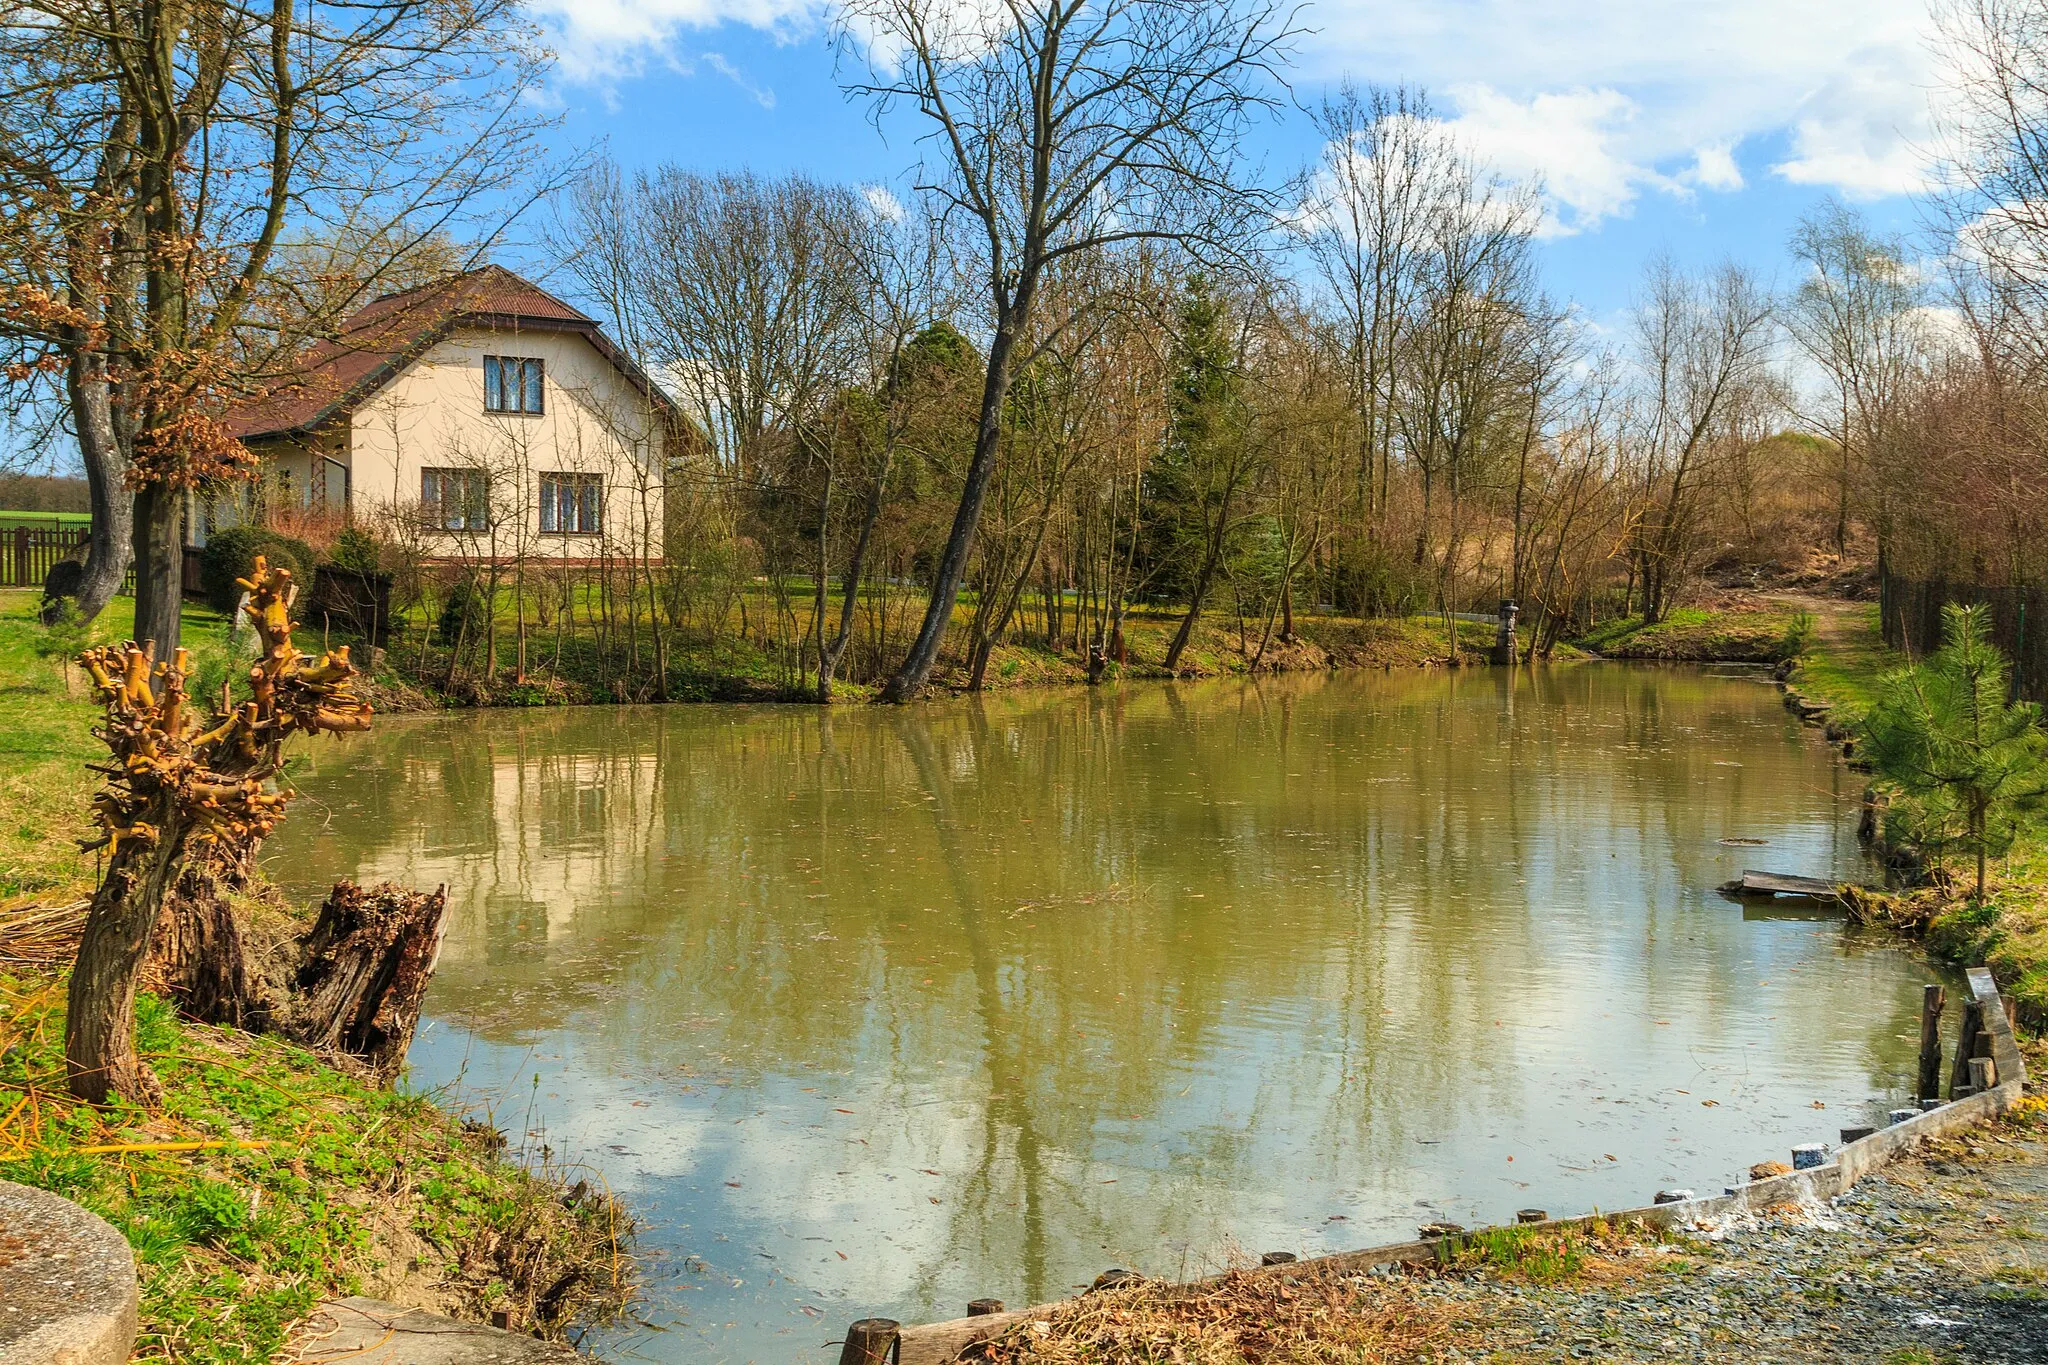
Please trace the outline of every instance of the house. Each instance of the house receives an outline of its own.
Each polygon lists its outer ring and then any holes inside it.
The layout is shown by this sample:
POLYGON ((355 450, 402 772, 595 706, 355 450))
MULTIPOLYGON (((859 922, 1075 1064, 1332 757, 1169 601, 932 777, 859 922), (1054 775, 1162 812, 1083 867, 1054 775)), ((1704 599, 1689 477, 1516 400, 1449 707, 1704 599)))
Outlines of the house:
POLYGON ((668 397, 585 314, 509 270, 492 265, 372 301, 348 319, 337 337, 317 343, 291 380, 227 413, 229 431, 263 459, 259 481, 194 496, 187 540, 202 546, 209 531, 263 514, 377 518, 420 535, 422 550, 436 559, 500 559, 516 555, 570 563, 608 557, 659 558, 663 520, 663 477, 693 429, 668 397))

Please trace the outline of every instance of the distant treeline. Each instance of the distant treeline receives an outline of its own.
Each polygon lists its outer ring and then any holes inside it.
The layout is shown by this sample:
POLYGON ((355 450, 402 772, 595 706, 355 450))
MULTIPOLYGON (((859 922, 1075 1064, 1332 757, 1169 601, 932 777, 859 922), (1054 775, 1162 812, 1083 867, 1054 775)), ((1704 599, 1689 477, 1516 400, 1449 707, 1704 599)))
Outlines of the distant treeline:
POLYGON ((22 511, 87 513, 90 509, 87 483, 83 478, 55 476, 0 473, 0 511, 22 511))

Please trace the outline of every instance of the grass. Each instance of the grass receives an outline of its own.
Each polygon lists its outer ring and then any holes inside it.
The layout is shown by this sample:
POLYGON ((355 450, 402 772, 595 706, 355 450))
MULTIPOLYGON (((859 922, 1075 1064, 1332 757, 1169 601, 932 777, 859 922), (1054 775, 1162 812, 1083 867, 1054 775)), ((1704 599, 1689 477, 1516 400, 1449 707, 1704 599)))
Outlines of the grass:
MULTIPOLYGON (((545 1156, 530 1170, 489 1125, 465 1122, 433 1096, 371 1087, 305 1051, 268 1038, 180 1023, 165 1004, 145 995, 138 1003, 138 1042, 166 1090, 162 1112, 78 1106, 65 1093, 62 1054, 64 973, 27 962, 67 960, 78 919, 47 909, 91 894, 96 869, 77 849, 95 777, 83 765, 104 753, 90 732, 98 712, 67 656, 85 643, 125 639, 133 603, 119 598, 89 631, 46 631, 35 618, 36 593, 0 592, 0 965, 13 974, 0 976, 0 1177, 65 1194, 110 1219, 135 1247, 142 1287, 141 1361, 264 1362, 280 1352, 292 1327, 322 1296, 363 1292, 480 1321, 503 1308, 515 1324, 551 1335, 618 1308, 630 1292, 630 1267, 619 1249, 627 1228, 616 1203, 580 1185, 573 1198, 545 1156), (85 1154, 79 1148, 116 1142, 261 1139, 268 1147, 183 1153, 85 1154)), ((188 604, 182 625, 203 688, 215 691, 228 670, 225 622, 217 613, 188 604)))
POLYGON ((426 1095, 367 1087, 278 1040, 180 1023, 166 1004, 146 995, 138 1001, 138 1043, 166 1088, 162 1112, 77 1105, 63 1092, 61 976, 0 976, 0 1177, 50 1190, 87 1206, 125 1233, 136 1253, 141 1290, 140 1362, 262 1362, 280 1353, 293 1327, 323 1296, 372 1291, 478 1320, 501 1308, 519 1325, 559 1337, 574 1319, 617 1310, 631 1293, 630 1265, 620 1250, 627 1229, 616 1202, 583 1186, 567 1197, 560 1172, 533 1173, 505 1155, 503 1138, 487 1125, 460 1120, 426 1095), (186 1152, 85 1153, 82 1148, 113 1144, 226 1139, 268 1145, 186 1152))
POLYGON ((1609 657, 1680 662, 1777 662, 1798 653, 1802 625, 1797 612, 1762 605, 1720 609, 1691 607, 1674 610, 1656 624, 1646 624, 1641 617, 1618 618, 1599 626, 1574 642, 1581 648, 1609 657))
MULTIPOLYGON (((2048 1023, 2048 825, 2037 819, 2026 825, 2007 857, 1995 861, 1986 899, 1980 904, 1969 897, 1962 879, 1935 878, 1931 883, 1893 896, 1872 898, 1867 914, 1897 928, 1923 934, 1934 952, 1955 964, 1989 966, 2032 1026, 2048 1023)), ((1852 732, 1876 700, 1879 677, 1906 661, 1883 643, 1874 604, 1835 603, 1817 624, 1807 651, 1799 659, 1790 681, 1802 696, 1830 704, 1832 720, 1852 732)))
POLYGON ((1086 1295, 1043 1318, 1021 1324, 979 1348, 976 1359, 994 1365, 1250 1365, 1322 1365, 1431 1358, 1430 1352, 1451 1342, 1456 1321, 1449 1305, 1423 1299, 1401 1280, 1366 1287, 1326 1269, 1305 1267, 1300 1273, 1283 1275, 1234 1273, 1198 1286, 1147 1285, 1086 1295))
POLYGON ((89 528, 92 519, 89 513, 7 510, 0 509, 0 529, 11 529, 18 526, 49 528, 89 528))
MULTIPOLYGON (((82 766, 105 755, 90 731, 97 715, 83 674, 68 660, 87 645, 124 641, 133 627, 133 599, 118 596, 88 629, 45 630, 36 616, 40 593, 29 590, 0 591, 0 905, 26 898, 73 898, 88 894, 97 876, 90 859, 80 856, 75 841, 86 833, 87 804, 96 778, 82 766)), ((194 690, 216 691, 227 670, 226 623, 219 614, 188 601, 183 612, 182 631, 198 669, 194 690)))
POLYGON ((1585 1267, 1588 1249, 1588 1234, 1577 1228, 1543 1229, 1520 1226, 1486 1228, 1469 1235, 1457 1261, 1464 1268, 1483 1266, 1501 1273, 1540 1284, 1549 1284, 1577 1277, 1585 1267))

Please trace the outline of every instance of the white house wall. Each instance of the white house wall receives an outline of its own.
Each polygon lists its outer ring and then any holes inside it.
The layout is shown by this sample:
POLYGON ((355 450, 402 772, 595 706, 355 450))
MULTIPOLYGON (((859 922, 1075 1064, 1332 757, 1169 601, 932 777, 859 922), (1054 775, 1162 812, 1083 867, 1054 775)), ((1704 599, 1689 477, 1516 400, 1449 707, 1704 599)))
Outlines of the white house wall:
POLYGON ((513 332, 461 330, 442 340, 355 411, 349 443, 353 506, 358 513, 417 511, 424 468, 480 470, 490 481, 493 523, 488 531, 444 533, 437 549, 451 555, 534 556, 585 560, 601 553, 658 556, 661 552, 663 439, 646 397, 580 333, 544 330, 513 332), (603 536, 540 532, 539 475, 552 472, 598 474, 604 479, 603 536), (489 412, 484 408, 484 359, 487 354, 544 361, 544 413, 537 415, 489 412))

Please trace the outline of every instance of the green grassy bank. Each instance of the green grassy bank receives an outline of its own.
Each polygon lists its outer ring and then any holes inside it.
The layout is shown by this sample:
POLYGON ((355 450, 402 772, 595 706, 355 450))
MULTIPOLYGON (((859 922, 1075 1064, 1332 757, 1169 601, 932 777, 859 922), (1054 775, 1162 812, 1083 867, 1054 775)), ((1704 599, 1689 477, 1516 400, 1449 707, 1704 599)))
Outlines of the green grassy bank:
POLYGON ((103 1215, 127 1236, 136 1254, 142 1297, 138 1362, 266 1362, 285 1350, 295 1326, 324 1297, 363 1293, 480 1322, 500 1310, 519 1328, 558 1338, 580 1320, 617 1311, 631 1295, 631 1270, 622 1248, 628 1229, 618 1203, 564 1171, 510 1160, 494 1126, 459 1118, 429 1096, 367 1086, 302 1050, 267 1038, 180 1023, 165 1004, 145 995, 138 1008, 138 1044, 165 1088, 161 1112, 75 1105, 63 1091, 61 974, 23 971, 0 979, 0 1178, 50 1189, 103 1215))
MULTIPOLYGON (((47 632, 35 621, 33 593, 0 593, 0 1178, 48 1188, 102 1213, 131 1239, 143 1286, 140 1361, 266 1362, 284 1351, 293 1327, 323 1296, 365 1293, 482 1322, 502 1310, 515 1326, 554 1337, 622 1308, 632 1289, 625 1214, 588 1179, 548 1164, 543 1152, 511 1153, 492 1123, 464 1119, 434 1096, 370 1087, 345 1069, 273 1039, 181 1023, 165 1004, 145 995, 139 1007, 139 1046, 165 1088, 162 1111, 78 1106, 66 1095, 62 1055, 64 970, 80 916, 57 909, 91 894, 94 860, 78 851, 95 778, 83 765, 104 753, 90 732, 98 713, 69 654, 86 643, 123 639, 132 605, 121 598, 89 632, 47 632)), ((201 682, 215 688, 227 672, 224 619, 195 606, 184 621, 201 682)))
MULTIPOLYGON (((1895 895, 1872 899, 1862 912, 1900 929, 1923 934, 1935 952, 1960 964, 1992 966, 2005 992, 2018 1001, 2032 1024, 2048 1023, 2048 824, 2037 819, 2025 825, 2009 854, 1994 863, 1985 902, 1975 904, 1965 877, 1904 890, 1895 895)), ((1877 698, 1879 677, 1906 661, 1882 642, 1874 603, 1804 602, 1814 621, 1806 649, 1791 672, 1790 685, 1802 697, 1827 704, 1836 731, 1853 734, 1877 698)))

